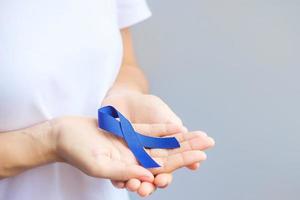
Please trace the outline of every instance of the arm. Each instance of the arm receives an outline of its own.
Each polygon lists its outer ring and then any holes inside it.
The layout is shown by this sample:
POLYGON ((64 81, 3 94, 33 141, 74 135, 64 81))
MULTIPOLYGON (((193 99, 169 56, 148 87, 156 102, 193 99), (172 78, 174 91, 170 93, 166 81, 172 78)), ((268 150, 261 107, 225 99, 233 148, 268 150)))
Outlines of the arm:
MULTIPOLYGON (((149 90, 148 82, 142 70, 138 65, 135 56, 132 38, 129 28, 121 29, 121 33, 123 44, 123 55, 121 67, 119 73, 115 82, 108 92, 107 97, 117 95, 118 100, 120 94, 122 102, 118 105, 124 105, 125 100, 128 92, 131 93, 127 96, 132 96, 132 93, 132 92, 140 94, 148 94, 149 90), (122 96, 124 94, 126 96, 122 96)), ((154 191, 156 187, 165 187, 171 182, 172 178, 172 174, 163 173, 155 177, 154 184, 149 183, 145 182, 141 183, 138 179, 131 179, 126 182, 116 181, 112 181, 113 185, 117 187, 122 188, 126 187, 129 191, 136 191, 142 196, 146 196, 154 191)), ((115 101, 108 99, 108 104, 114 104, 115 101)), ((122 109, 122 106, 116 106, 121 109, 122 109)), ((139 100, 139 98, 132 97, 137 100, 139 100)), ((140 118, 142 121, 144 119, 140 118)), ((106 101, 105 99, 104 105, 106 101)), ((128 109, 122 110, 124 111, 128 109)))
MULTIPOLYGON (((119 109, 134 123, 144 123, 151 124, 155 123, 172 124, 176 124, 182 127, 180 131, 186 132, 187 130, 183 125, 180 118, 157 96, 147 94, 148 92, 148 83, 142 71, 138 66, 135 57, 132 42, 130 31, 126 28, 121 30, 123 42, 124 50, 123 60, 121 68, 115 83, 109 91, 102 103, 102 105, 112 105, 119 109)), ((172 174, 166 173, 162 173, 155 176, 154 184, 142 182, 142 183, 138 180, 132 179, 126 182, 114 181, 113 183, 116 187, 123 188, 125 187, 131 191, 137 191, 141 196, 145 196, 154 191, 156 187, 166 187, 172 181, 172 174)), ((194 170, 199 167, 199 163, 196 162, 186 166, 191 169, 194 170)))
MULTIPOLYGON (((138 132, 160 137, 169 135, 173 135, 182 138, 181 142, 186 143, 193 139, 193 143, 203 144, 192 149, 184 146, 175 151, 170 150, 169 158, 162 161, 163 167, 151 172, 138 164, 135 158, 126 145, 117 138, 99 129, 97 123, 97 119, 85 117, 65 116, 21 130, 0 133, 0 179, 16 175, 27 169, 33 168, 41 165, 59 161, 65 162, 76 167, 91 177, 106 178, 116 181, 124 185, 126 180, 126 187, 135 185, 137 180, 141 185, 139 193, 143 195, 147 195, 154 190, 154 185, 163 187, 170 182, 170 175, 163 173, 169 173, 181 167, 189 165, 193 163, 203 161, 206 156, 202 151, 213 145, 209 138, 202 134, 196 134, 196 140, 194 137, 196 133, 191 133, 191 137, 184 137, 185 133, 181 133, 183 127, 179 126, 174 130, 174 124, 165 123, 164 120, 159 119, 147 120, 144 121, 142 116, 135 116, 142 121, 134 127, 138 132), (166 184, 161 184, 160 180, 167 180, 166 184), (183 156, 187 158, 178 159, 183 156), (156 124, 150 123, 156 121, 156 124), (155 180, 153 174, 156 176, 155 180)), ((121 71, 111 91, 135 91, 134 94, 142 94, 148 91, 147 82, 142 73, 135 63, 134 57, 128 56, 134 53, 128 54, 128 45, 127 45, 121 71)), ((140 103, 149 103, 148 95, 145 100, 133 95, 134 100, 131 105, 138 105, 129 109, 140 114, 140 108, 147 108, 140 103)), ((151 156, 164 155, 165 150, 149 151, 151 156)), ((159 106, 161 116, 165 116, 165 111, 159 106)), ((158 108, 157 103, 150 103, 154 108, 158 108)), ((124 43, 131 41, 125 39, 124 43)))
MULTIPOLYGON (((0 179, 16 175, 28 169, 42 165, 58 161, 60 160, 55 151, 55 140, 50 122, 45 122, 35 126, 19 130, 0 133, 0 179)), ((142 71, 137 65, 134 56, 130 33, 128 29, 123 29, 122 33, 124 50, 124 54, 121 68, 118 76, 113 88, 111 88, 111 91, 119 91, 130 90, 142 92, 147 92, 148 88, 148 84, 142 71)))
POLYGON ((51 128, 49 122, 45 122, 32 127, 20 130, 8 132, 0 133, 0 179, 15 175, 27 169, 28 169, 45 164, 57 161, 58 159, 55 153, 55 146, 53 142, 54 141, 50 134, 51 128))
MULTIPOLYGON (((169 159, 164 159, 161 163, 164 167, 151 172, 139 165, 134 156, 128 148, 126 144, 120 141, 120 139, 98 128, 97 119, 88 117, 70 116, 65 116, 24 129, 15 131, 0 133, 0 179, 16 175, 28 169, 45 164, 60 161, 65 162, 77 168, 88 175, 95 177, 121 181, 126 181, 130 179, 136 179, 142 181, 153 182, 154 179, 153 174, 173 171, 192 162, 198 162, 205 159, 205 155, 197 146, 197 151, 182 147, 172 154, 169 159), (178 156, 188 156, 187 159, 177 159, 178 156), (193 156, 196 152, 197 156, 193 156), (183 160, 188 163, 182 162, 183 160)), ((188 142, 195 138, 183 138, 183 133, 177 134, 181 127, 165 124, 156 125, 146 124, 133 124, 135 129, 141 133, 160 136, 167 135, 173 135, 180 138, 180 142, 188 142)), ((210 146, 209 139, 198 133, 197 138, 200 142, 204 142, 207 147, 210 146)), ((150 155, 155 159, 160 159, 156 156, 161 154, 152 154, 149 150, 150 155)), ((166 152, 162 150, 160 153, 166 152)))
POLYGON ((146 78, 143 72, 140 67, 139 68, 135 58, 131 34, 129 28, 121 29, 121 33, 123 42, 123 55, 122 64, 117 78, 113 86, 110 90, 108 94, 116 92, 133 91, 144 93, 148 93, 148 83, 146 78))
POLYGON ((131 178, 139 178, 146 181, 153 181, 153 175, 146 169, 138 165, 133 155, 127 147, 122 143, 118 143, 119 138, 109 135, 98 128, 97 119, 86 117, 66 116, 64 117, 56 118, 46 122, 25 129, 0 133, 0 179, 14 176, 26 170, 42 165, 60 161, 72 165, 90 176, 101 178, 106 178, 114 180, 127 180, 131 178), (121 156, 126 161, 131 161, 131 164, 126 164, 118 160, 121 156), (114 156, 111 158, 111 152, 114 152, 114 156), (120 153, 119 149, 124 149, 120 153))
MULTIPOLYGON (((60 161, 60 160, 55 151, 55 140, 50 122, 45 122, 35 126, 15 131, 5 132, 0 133, 0 179, 16 175, 28 169, 53 162, 60 161)), ((123 91, 127 90, 134 91, 138 91, 144 93, 148 91, 148 84, 142 70, 137 66, 134 55, 129 29, 123 29, 122 32, 124 51, 122 66, 114 86, 110 91, 123 91)))

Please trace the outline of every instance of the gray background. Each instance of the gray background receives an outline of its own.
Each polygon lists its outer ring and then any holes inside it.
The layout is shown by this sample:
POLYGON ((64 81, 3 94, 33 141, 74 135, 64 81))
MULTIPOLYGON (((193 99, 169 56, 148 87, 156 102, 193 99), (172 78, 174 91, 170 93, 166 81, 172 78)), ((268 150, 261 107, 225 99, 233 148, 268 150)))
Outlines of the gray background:
MULTIPOLYGON (((216 148, 208 152, 208 159, 196 173, 183 169, 175 173, 174 181, 170 187, 156 192, 149 199, 167 199, 244 200, 285 200, 300 199, 300 86, 300 0, 269 1, 265 0, 162 0, 150 0, 149 4, 153 13, 152 18, 134 28, 135 44, 140 63, 149 77, 152 87, 152 92, 160 96, 179 114, 190 129, 200 129, 206 131, 216 139, 216 148)), ((140 199, 136 195, 132 194, 132 199, 140 199)))

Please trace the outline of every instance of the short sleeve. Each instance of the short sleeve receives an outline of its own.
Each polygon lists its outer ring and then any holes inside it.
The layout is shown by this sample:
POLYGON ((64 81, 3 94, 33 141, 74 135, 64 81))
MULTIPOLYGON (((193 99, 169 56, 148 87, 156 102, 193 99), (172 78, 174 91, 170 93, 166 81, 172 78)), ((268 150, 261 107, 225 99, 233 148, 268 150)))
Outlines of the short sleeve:
POLYGON ((123 28, 131 26, 144 20, 150 17, 151 15, 151 11, 150 11, 148 6, 146 0, 116 0, 118 24, 120 29, 123 28))

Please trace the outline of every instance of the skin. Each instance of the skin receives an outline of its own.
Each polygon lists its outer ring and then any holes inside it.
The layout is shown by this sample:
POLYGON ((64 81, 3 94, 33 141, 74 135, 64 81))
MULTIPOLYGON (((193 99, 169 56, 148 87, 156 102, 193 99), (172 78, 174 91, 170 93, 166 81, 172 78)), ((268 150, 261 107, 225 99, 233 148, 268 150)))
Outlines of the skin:
MULTIPOLYGON (((184 126, 181 119, 158 97, 148 93, 148 83, 141 69, 139 68, 135 58, 134 49, 132 43, 131 35, 129 29, 123 29, 121 32, 123 40, 124 54, 122 65, 118 76, 113 86, 108 93, 105 99, 103 100, 102 105, 112 105, 120 110, 131 122, 138 123, 156 123, 175 124, 182 128, 183 133, 188 131, 184 126)), ((146 196, 152 193, 157 187, 164 188, 170 184, 172 180, 172 173, 162 173, 156 176, 152 186, 150 187, 148 182, 143 184, 137 180, 131 180, 127 182, 122 182, 114 181, 112 182, 115 187, 122 188, 126 188, 130 191, 136 192, 141 196, 146 196)), ((198 162, 185 166, 191 170, 195 170, 199 168, 200 164, 201 163, 198 162)), ((213 147, 214 141, 211 137, 210 140, 213 147)), ((205 151, 205 148, 201 149, 205 151)))
MULTIPOLYGON (((165 124, 173 124, 179 127, 181 132, 186 133, 187 129, 183 125, 181 121, 161 99, 155 96, 146 94, 136 93, 132 93, 128 92, 130 93, 118 94, 109 96, 103 101, 103 105, 112 105, 116 107, 124 113, 132 122, 137 123, 143 123, 143 122, 151 124, 161 122, 165 124)), ((146 196, 153 192, 157 187, 163 188, 170 184, 172 179, 172 174, 167 173, 163 173, 155 177, 155 181, 153 187, 148 187, 145 189, 137 187, 137 185, 142 185, 137 180, 131 181, 128 183, 120 183, 112 182, 117 187, 125 187, 129 190, 138 192, 142 197, 144 193, 148 194, 146 196), (139 192, 145 190, 147 192, 139 192)), ((186 166, 192 170, 197 169, 200 164, 196 162, 186 166)), ((209 138, 211 145, 207 146, 203 146, 200 150, 205 150, 210 147, 213 146, 214 142, 212 138, 209 138)), ((207 136, 205 133, 201 132, 202 134, 207 136)))
POLYGON ((113 105, 123 113, 133 123, 134 129, 143 134, 160 137, 173 136, 179 140, 181 147, 176 149, 156 149, 147 151, 162 167, 148 170, 140 166, 131 152, 126 145, 123 140, 98 128, 97 119, 80 116, 64 116, 23 129, 7 132, 1 132, 0 137, 0 179, 14 176, 28 169, 55 162, 64 162, 74 166, 90 176, 110 179, 115 187, 127 189, 136 192, 141 196, 146 196, 153 192, 157 187, 166 187, 172 180, 171 172, 184 166, 193 169, 199 168, 199 163, 206 159, 206 155, 203 151, 213 146, 215 141, 204 133, 200 131, 189 132, 183 125, 181 121, 165 103, 157 97, 148 94, 148 86, 146 78, 136 63, 129 29, 121 30, 123 40, 124 52, 122 65, 118 76, 101 105, 113 105))
POLYGON ((54 162, 65 162, 74 166, 90 176, 115 180, 126 181, 133 178, 152 183, 155 175, 160 173, 171 172, 183 166, 206 159, 205 153, 199 150, 203 145, 210 146, 209 139, 200 132, 191 133, 190 134, 179 132, 180 128, 171 124, 133 124, 136 130, 146 135, 161 136, 169 135, 176 137, 182 146, 176 149, 170 150, 159 149, 153 150, 147 150, 150 155, 164 167, 148 170, 140 166, 132 153, 122 139, 117 137, 98 128, 97 119, 85 117, 65 116, 51 121, 50 128, 45 126, 49 123, 44 123, 27 129, 0 134, 1 152, 0 177, 3 178, 16 175, 25 170, 42 164, 54 162))

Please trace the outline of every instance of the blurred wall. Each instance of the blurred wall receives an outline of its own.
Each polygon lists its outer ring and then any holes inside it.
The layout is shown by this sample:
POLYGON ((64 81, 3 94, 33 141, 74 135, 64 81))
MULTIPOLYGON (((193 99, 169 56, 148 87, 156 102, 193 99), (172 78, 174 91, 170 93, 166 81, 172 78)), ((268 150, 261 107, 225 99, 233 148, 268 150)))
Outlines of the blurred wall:
MULTIPOLYGON (((161 1, 149 0, 148 2, 153 13, 152 18, 134 28, 135 44, 140 63, 146 72, 152 85, 152 92, 162 97, 178 114, 191 130, 199 129, 206 131, 216 139, 216 148, 208 152, 208 159, 196 173, 183 169, 175 173, 174 181, 168 189, 158 191, 148 199, 156 200, 169 199, 175 200, 186 199, 225 200, 300 200, 300 35, 300 0, 226 0, 165 0, 161 1)), ((132 194, 132 200, 140 198, 132 194)))

